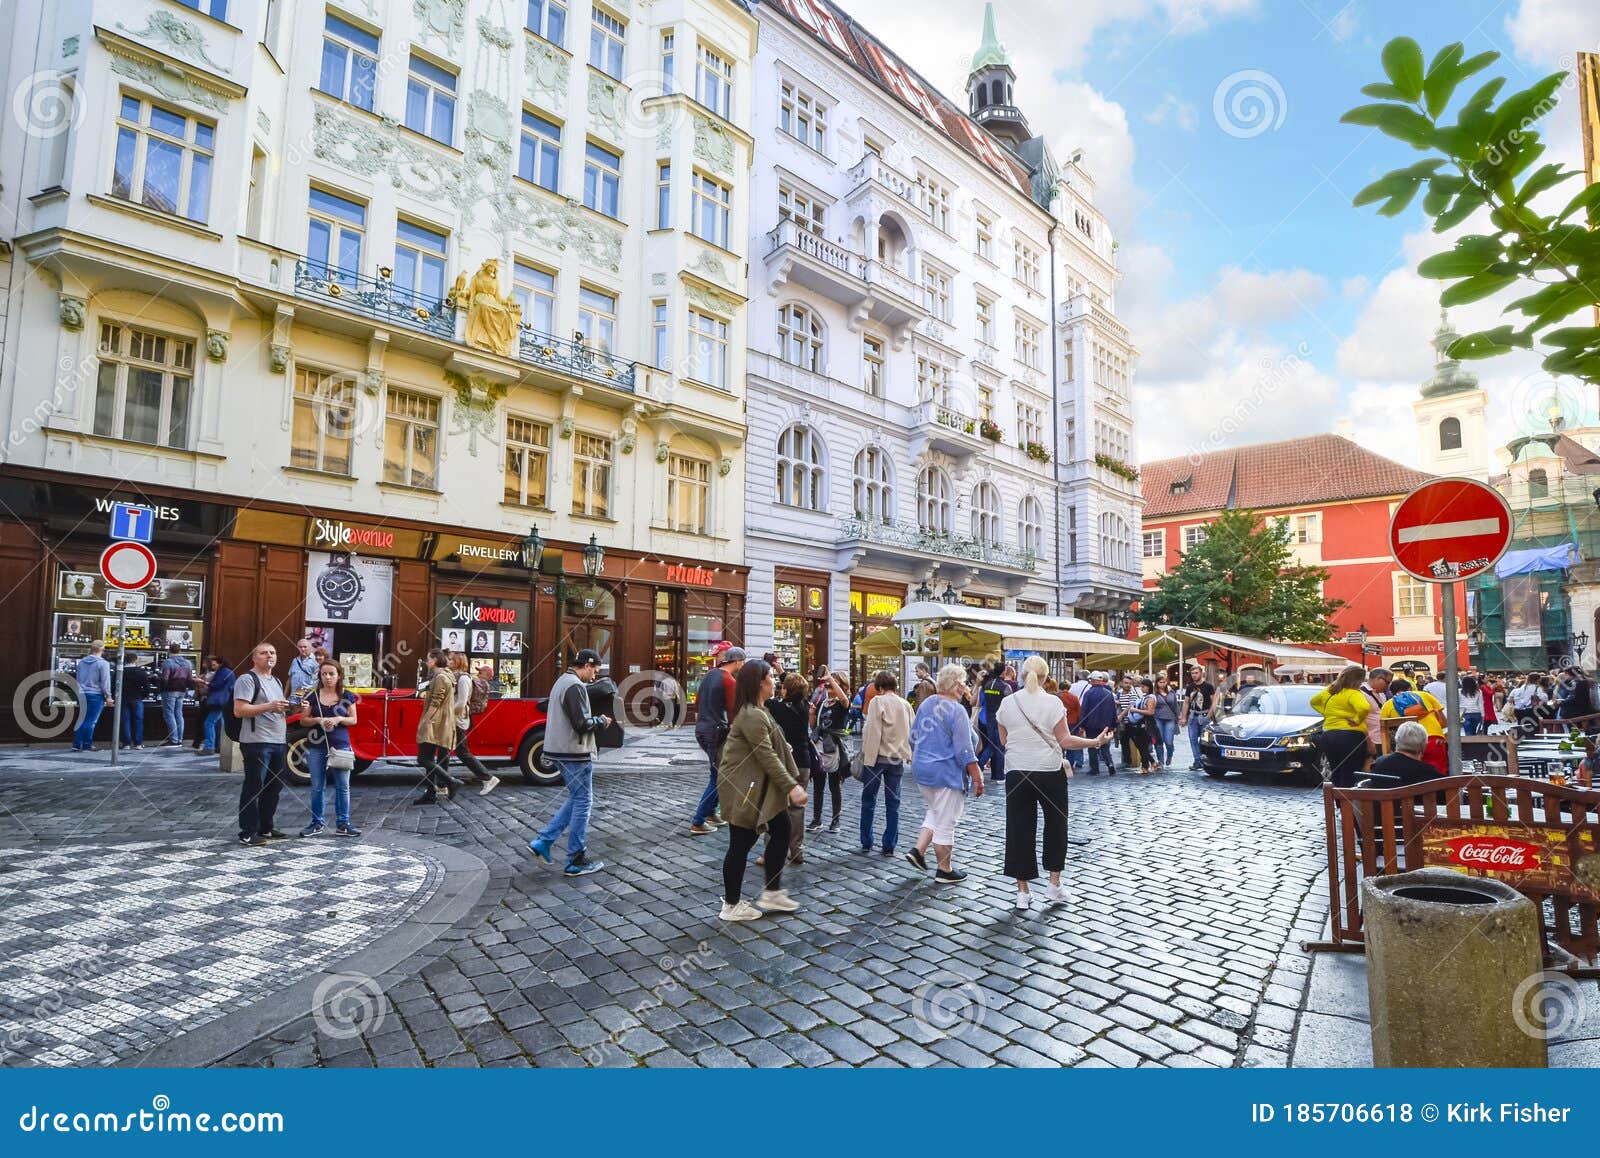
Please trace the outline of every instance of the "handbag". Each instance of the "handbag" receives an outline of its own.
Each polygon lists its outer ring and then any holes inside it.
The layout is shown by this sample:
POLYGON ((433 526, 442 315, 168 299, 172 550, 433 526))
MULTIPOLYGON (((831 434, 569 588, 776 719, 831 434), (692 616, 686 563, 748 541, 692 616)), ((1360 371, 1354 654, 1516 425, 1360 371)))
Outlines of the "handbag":
MULTIPOLYGON (((1017 705, 1017 709, 1031 729, 1047 744, 1059 748, 1059 743, 1054 736, 1048 734, 1033 721, 1019 701, 1017 705)), ((1070 766, 1063 755, 1061 769, 1070 776, 1070 766)))
POLYGON ((346 771, 353 770, 355 763, 354 750, 347 748, 336 748, 330 747, 328 751, 326 765, 329 770, 336 771, 346 771))

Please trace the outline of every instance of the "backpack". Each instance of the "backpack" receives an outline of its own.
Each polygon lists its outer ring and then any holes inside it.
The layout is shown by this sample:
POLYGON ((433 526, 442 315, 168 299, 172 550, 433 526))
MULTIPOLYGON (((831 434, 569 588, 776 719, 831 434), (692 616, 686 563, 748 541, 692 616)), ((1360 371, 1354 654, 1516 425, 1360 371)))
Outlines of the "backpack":
POLYGON ((472 687, 467 704, 467 711, 469 716, 475 716, 481 714, 486 708, 489 697, 489 686, 488 682, 478 677, 472 677, 472 687))
MULTIPOLYGON (((234 697, 230 696, 223 708, 223 721, 224 731, 228 738, 235 743, 240 743, 244 719, 236 715, 234 707, 234 697)), ((247 674, 254 682, 254 691, 249 702, 253 705, 264 701, 260 679, 252 672, 247 674)), ((255 722, 251 719, 252 728, 255 722)))
POLYGON ((1419 694, 1413 691, 1406 691, 1394 695, 1391 701, 1394 705, 1396 714, 1403 717, 1413 717, 1425 714, 1425 703, 1419 694))

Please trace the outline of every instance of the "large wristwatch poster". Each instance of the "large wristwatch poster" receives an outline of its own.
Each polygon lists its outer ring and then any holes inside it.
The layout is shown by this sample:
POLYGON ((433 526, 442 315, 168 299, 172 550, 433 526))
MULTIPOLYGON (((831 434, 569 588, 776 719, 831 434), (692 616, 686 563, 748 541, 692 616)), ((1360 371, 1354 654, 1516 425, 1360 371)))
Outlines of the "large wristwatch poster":
POLYGON ((339 623, 385 625, 389 622, 392 603, 393 564, 387 560, 366 558, 346 552, 313 552, 308 552, 306 619, 309 623, 339 623))

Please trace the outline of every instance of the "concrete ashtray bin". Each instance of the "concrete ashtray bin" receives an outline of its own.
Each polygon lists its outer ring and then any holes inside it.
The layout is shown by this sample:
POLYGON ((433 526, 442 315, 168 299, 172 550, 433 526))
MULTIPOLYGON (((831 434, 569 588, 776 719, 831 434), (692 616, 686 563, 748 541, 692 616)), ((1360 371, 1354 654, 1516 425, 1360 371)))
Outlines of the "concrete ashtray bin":
POLYGON ((1535 903, 1502 882, 1441 869, 1429 869, 1363 881, 1363 913, 1374 1067, 1544 1067, 1549 1063, 1545 1038, 1526 1032, 1515 1007, 1528 979, 1543 973, 1543 934, 1535 903))

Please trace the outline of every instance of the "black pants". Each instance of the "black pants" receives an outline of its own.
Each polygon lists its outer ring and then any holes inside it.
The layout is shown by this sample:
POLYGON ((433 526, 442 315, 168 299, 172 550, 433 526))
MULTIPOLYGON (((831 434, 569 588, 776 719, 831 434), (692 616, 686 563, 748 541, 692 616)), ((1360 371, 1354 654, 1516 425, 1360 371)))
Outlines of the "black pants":
POLYGON ((1362 774, 1367 752, 1367 734, 1365 730, 1343 729, 1325 729, 1319 736, 1319 747, 1332 770, 1331 782, 1336 788, 1352 788, 1362 774))
MULTIPOLYGON (((760 834, 754 829, 729 824, 729 845, 723 864, 724 898, 728 904, 736 904, 741 898, 743 881, 748 857, 760 834)), ((781 888, 781 878, 789 847, 790 833, 790 813, 786 810, 777 814, 767 822, 767 840, 763 864, 765 888, 772 891, 781 888)))
POLYGON ((1148 767, 1151 762, 1151 750, 1150 735, 1147 724, 1142 720, 1137 723, 1124 723, 1122 734, 1122 751, 1125 765, 1142 768, 1148 767), (1137 761, 1132 757, 1137 756, 1137 761))
POLYGON ((428 743, 418 743, 418 761, 423 770, 422 785, 427 796, 431 797, 435 795, 438 788, 447 786, 453 789, 459 786, 460 782, 449 776, 446 766, 450 750, 440 745, 428 743))
MULTIPOLYGON (((842 782, 844 775, 843 769, 832 772, 825 771, 823 764, 819 759, 811 769, 812 786, 813 824, 821 821, 824 803, 824 789, 828 790, 831 796, 832 810, 832 818, 838 818, 842 807, 842 782)), ((842 741, 833 736, 833 743, 838 746, 842 741)))
POLYGON ((491 774, 476 756, 468 748, 468 729, 460 729, 458 742, 454 750, 454 754, 474 780, 480 783, 486 782, 491 778, 491 774))
POLYGON ((1114 774, 1116 755, 1110 743, 1087 749, 1087 767, 1090 774, 1098 774, 1099 766, 1103 761, 1108 774, 1114 774))
POLYGON ((1041 808, 1044 814, 1043 865, 1045 872, 1059 872, 1064 869, 1067 844, 1068 812, 1068 782, 1063 770, 1024 770, 1013 767, 1008 772, 1006 783, 1006 823, 1003 874, 1016 880, 1031 880, 1039 876, 1040 863, 1037 854, 1037 818, 1041 808))
POLYGON ((244 838, 270 834, 274 828, 275 814, 281 793, 286 766, 287 745, 283 743, 259 743, 245 742, 240 744, 245 764, 238 809, 240 837, 244 838))

